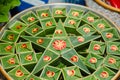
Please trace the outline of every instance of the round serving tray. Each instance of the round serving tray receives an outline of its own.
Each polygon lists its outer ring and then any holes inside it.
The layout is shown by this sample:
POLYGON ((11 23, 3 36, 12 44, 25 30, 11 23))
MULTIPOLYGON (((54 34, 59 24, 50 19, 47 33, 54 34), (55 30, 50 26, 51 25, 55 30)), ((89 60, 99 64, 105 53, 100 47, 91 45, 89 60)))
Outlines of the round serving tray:
MULTIPOLYGON (((97 12, 94 10, 90 9, 90 8, 79 5, 74 4, 62 3, 53 3, 55 4, 50 4, 42 5, 30 8, 23 11, 19 13, 12 18, 10 20, 2 29, 0 33, 0 35, 1 37, 5 29, 6 30, 7 30, 9 26, 15 22, 15 21, 20 20, 20 17, 26 13, 30 11, 33 11, 35 14, 36 10, 40 9, 44 10, 42 9, 46 9, 49 8, 50 10, 50 11, 54 8, 58 7, 62 8, 60 7, 65 8, 66 8, 67 13, 71 8, 75 8, 76 9, 85 11, 86 14, 89 10, 90 11, 95 14, 99 16, 100 18, 104 18, 111 26, 117 28, 118 30, 118 32, 120 32, 119 28, 108 18, 104 16, 104 15, 99 12, 97 12)), ((0 70, 3 74, 8 80, 11 80, 10 76, 5 72, 2 66, 0 66, 0 70)), ((116 80, 118 77, 120 73, 120 69, 117 74, 116 73, 116 77, 115 75, 112 80, 116 80)))

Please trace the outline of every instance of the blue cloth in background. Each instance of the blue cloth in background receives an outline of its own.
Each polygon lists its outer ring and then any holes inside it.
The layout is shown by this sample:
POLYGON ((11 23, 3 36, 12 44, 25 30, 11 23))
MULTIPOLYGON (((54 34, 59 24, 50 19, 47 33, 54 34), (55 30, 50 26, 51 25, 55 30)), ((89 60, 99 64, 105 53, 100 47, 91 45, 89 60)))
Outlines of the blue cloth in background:
MULTIPOLYGON (((13 16, 18 13, 24 10, 33 6, 35 6, 35 2, 34 4, 32 4, 28 2, 33 0, 19 0, 21 1, 21 5, 17 7, 16 7, 13 9, 11 11, 12 16, 13 16), (27 2, 26 3, 26 1, 27 1, 27 2)), ((69 3, 79 4, 82 5, 86 5, 85 2, 85 0, 62 0, 62 2, 69 3)), ((36 0, 42 2, 41 4, 46 4, 50 1, 48 0, 36 0)), ((34 0, 33 1, 34 3, 34 0)), ((57 2, 57 1, 56 0, 56 2, 57 2)), ((37 3, 36 2, 36 4, 37 4, 37 3)))
MULTIPOLYGON (((20 0, 21 1, 21 5, 19 7, 16 8, 19 10, 19 13, 20 11, 24 10, 33 6, 36 6, 34 4, 31 4, 24 1, 23 0, 20 0)), ((46 4, 48 3, 48 0, 38 0, 38 1, 43 1, 46 4)), ((32 0, 29 0, 32 1, 32 0)), ((33 1, 35 1, 33 0, 33 1)), ((43 4, 41 3, 41 4, 43 4)))
MULTIPOLYGON (((16 14, 26 9, 36 5, 31 4, 27 2, 25 2, 24 0, 20 0, 21 3, 21 5, 17 7, 14 8, 14 9, 11 10, 10 12, 11 12, 11 15, 14 16, 16 14)), ((40 0, 40 1, 44 1, 46 5, 48 3, 48 0, 40 0)), ((29 0, 29 1, 32 1, 32 0, 29 0)), ((28 0, 27 0, 28 1, 28 0)), ((34 1, 34 0, 33 0, 34 1)), ((39 0, 38 0, 39 1, 39 0)))
POLYGON ((19 12, 28 8, 32 7, 34 5, 30 4, 29 4, 23 1, 21 1, 21 5, 18 7, 17 8, 17 9, 19 12))
POLYGON ((85 2, 85 0, 65 0, 65 2, 70 3, 78 4, 82 5, 86 5, 85 2))

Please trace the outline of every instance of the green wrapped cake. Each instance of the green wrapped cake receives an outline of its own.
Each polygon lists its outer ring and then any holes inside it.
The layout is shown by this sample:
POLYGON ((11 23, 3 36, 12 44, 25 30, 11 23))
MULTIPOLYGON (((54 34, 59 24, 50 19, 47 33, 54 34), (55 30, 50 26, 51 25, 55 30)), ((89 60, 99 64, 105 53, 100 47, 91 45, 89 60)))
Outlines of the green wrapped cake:
POLYGON ((6 25, 6 29, 1 33, 0 44, 0 62, 2 67, 6 73, 9 78, 9 80, 112 80, 117 73, 119 72, 120 68, 120 38, 118 30, 116 29, 112 23, 105 18, 99 14, 87 8, 81 6, 77 6, 72 4, 56 4, 52 5, 49 5, 32 8, 21 13, 17 15, 6 25))

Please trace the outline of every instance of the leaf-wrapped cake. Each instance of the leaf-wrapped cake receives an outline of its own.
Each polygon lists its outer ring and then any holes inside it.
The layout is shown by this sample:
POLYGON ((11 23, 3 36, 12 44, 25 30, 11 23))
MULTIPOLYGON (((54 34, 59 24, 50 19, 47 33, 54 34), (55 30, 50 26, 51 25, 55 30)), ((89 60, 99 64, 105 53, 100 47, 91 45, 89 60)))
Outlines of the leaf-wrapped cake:
POLYGON ((0 46, 0 55, 1 65, 5 71, 9 78, 10 77, 14 80, 109 80, 113 79, 120 69, 120 40, 119 31, 114 27, 116 26, 103 16, 85 7, 71 4, 51 4, 53 5, 48 5, 37 7, 32 8, 22 12, 15 16, 6 26, 5 30, 1 33, 0 46))

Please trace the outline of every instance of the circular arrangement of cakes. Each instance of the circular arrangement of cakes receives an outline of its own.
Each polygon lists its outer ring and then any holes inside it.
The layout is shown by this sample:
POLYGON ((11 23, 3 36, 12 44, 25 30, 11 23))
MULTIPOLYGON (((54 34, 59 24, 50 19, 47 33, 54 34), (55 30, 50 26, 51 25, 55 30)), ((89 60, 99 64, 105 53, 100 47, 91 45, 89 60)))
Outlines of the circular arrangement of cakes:
POLYGON ((0 56, 1 64, 4 69, 9 76, 14 80, 111 80, 116 74, 119 71, 120 67, 120 38, 118 30, 107 19, 95 12, 87 8, 80 6, 69 4, 53 4, 51 5, 46 5, 38 7, 35 7, 25 11, 15 16, 6 26, 7 27, 4 31, 1 36, 0 43, 0 56))

